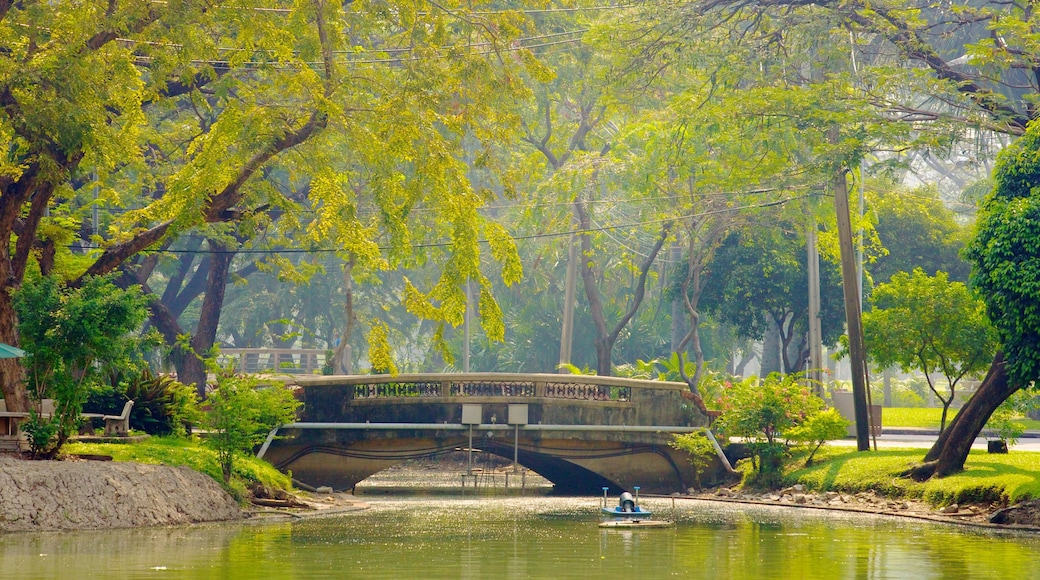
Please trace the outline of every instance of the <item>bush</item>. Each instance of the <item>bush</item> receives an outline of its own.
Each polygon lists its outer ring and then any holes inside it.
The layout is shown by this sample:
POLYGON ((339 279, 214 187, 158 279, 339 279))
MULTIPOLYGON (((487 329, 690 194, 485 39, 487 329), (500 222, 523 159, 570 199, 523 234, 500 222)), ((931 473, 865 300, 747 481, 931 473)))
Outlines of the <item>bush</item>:
POLYGON ((810 453, 805 462, 806 466, 812 465, 813 459, 818 449, 829 440, 844 438, 847 433, 847 427, 852 423, 841 416, 837 409, 829 409, 810 416, 808 419, 784 432, 787 441, 805 444, 810 448, 810 453))
POLYGON ((197 408, 197 396, 194 387, 183 384, 168 376, 155 376, 147 368, 127 385, 125 398, 135 402, 130 418, 131 427, 153 435, 167 435, 184 436, 192 424, 196 423, 202 418, 197 408))
POLYGON ((669 445, 677 450, 686 451, 690 455, 689 459, 694 469, 695 477, 695 485, 698 489, 704 486, 700 477, 707 471, 716 455, 715 447, 703 431, 674 435, 673 440, 669 445))
POLYGON ((786 454, 786 447, 780 440, 786 431, 801 424, 820 411, 823 406, 822 400, 812 394, 801 375, 793 374, 782 377, 775 373, 763 379, 752 377, 736 383, 724 382, 718 401, 721 414, 713 425, 716 430, 727 437, 740 437, 746 443, 751 454, 752 470, 744 484, 755 486, 774 487, 782 482, 783 460, 786 454))
POLYGON ((205 415, 204 425, 212 432, 205 442, 216 451, 225 483, 230 482, 236 454, 247 452, 264 441, 268 433, 275 427, 293 421, 299 402, 295 400, 292 391, 282 387, 261 387, 256 380, 237 376, 219 376, 217 388, 206 401, 209 411, 205 415))

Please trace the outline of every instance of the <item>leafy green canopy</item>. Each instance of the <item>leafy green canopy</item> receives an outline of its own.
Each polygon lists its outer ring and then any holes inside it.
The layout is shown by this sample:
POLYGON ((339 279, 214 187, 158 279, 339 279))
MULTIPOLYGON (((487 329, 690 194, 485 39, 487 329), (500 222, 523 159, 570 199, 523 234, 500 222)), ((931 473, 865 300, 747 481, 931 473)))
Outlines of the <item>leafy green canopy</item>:
POLYGON ((1013 143, 999 155, 994 175, 994 189, 984 203, 976 224, 976 236, 967 248, 966 256, 975 263, 970 280, 983 297, 990 318, 996 326, 1005 356, 1008 379, 1014 386, 1027 387, 1040 376, 1040 290, 1040 193, 1036 188, 1040 181, 1040 126, 1031 123, 1025 135, 1013 143))

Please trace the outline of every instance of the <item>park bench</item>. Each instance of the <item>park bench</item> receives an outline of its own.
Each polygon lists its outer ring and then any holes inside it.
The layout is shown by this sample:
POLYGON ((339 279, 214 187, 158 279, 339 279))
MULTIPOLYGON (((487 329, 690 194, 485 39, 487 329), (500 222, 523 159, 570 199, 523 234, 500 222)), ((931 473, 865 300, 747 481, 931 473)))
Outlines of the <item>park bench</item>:
POLYGON ((82 416, 87 419, 100 418, 104 420, 105 424, 105 436, 127 436, 129 431, 129 421, 130 413, 134 403, 134 400, 128 400, 119 415, 112 415, 89 413, 83 413, 82 416))
MULTIPOLYGON (((0 398, 0 451, 9 451, 18 452, 23 449, 23 438, 19 430, 19 424, 30 417, 30 412, 20 412, 8 411, 4 400, 0 398)), ((41 416, 48 417, 54 413, 54 399, 44 399, 41 401, 40 412, 41 416)))

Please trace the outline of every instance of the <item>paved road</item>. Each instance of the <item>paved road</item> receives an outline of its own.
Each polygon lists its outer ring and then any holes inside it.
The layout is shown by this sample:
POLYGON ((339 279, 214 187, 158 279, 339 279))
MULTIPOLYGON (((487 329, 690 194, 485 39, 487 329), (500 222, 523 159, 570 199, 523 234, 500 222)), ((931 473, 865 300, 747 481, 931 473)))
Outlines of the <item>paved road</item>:
MULTIPOLYGON (((917 433, 910 430, 900 430, 896 433, 885 432, 877 438, 877 448, 893 447, 930 448, 935 440, 937 434, 933 431, 921 430, 917 433)), ((1040 433, 1030 433, 1019 439, 1015 445, 1009 448, 1013 451, 1040 451, 1040 433)), ((832 441, 828 444, 836 445, 855 446, 857 441, 851 437, 841 440, 832 441)), ((974 442, 973 449, 987 449, 987 438, 979 437, 974 442)))

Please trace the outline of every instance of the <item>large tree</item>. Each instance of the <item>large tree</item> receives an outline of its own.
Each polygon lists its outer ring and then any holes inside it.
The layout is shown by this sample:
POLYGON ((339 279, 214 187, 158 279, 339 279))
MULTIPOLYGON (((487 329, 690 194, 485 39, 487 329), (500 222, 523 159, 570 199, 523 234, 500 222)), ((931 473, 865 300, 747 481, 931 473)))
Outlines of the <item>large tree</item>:
POLYGON ((994 189, 984 202, 977 221, 975 236, 966 253, 973 262, 971 281, 985 301, 988 314, 997 331, 1001 347, 981 385, 928 452, 923 464, 909 472, 917 478, 948 475, 962 470, 972 442, 1000 404, 1020 389, 1032 387, 1040 377, 1040 303, 1036 299, 1040 283, 1040 198, 1035 187, 1040 180, 1040 126, 1031 125, 1025 136, 1016 141, 999 155, 994 175, 994 189))
MULTIPOLYGON (((489 196, 467 182, 461 140, 499 140, 514 119, 507 104, 525 92, 516 72, 534 59, 525 44, 523 15, 491 11, 417 10, 410 4, 375 8, 315 0, 259 10, 251 3, 181 0, 169 3, 67 2, 47 4, 0 3, 0 138, 9 152, 0 165, 0 341, 17 344, 16 319, 10 301, 29 267, 61 268, 67 277, 111 272, 148 247, 171 248, 167 242, 184 232, 197 232, 214 260, 222 260, 258 231, 243 218, 283 222, 276 232, 286 246, 333 247, 358 256, 370 270, 399 265, 419 240, 442 244, 442 274, 427 291, 406 285, 406 302, 414 313, 452 325, 461 322, 466 279, 480 286, 480 309, 493 337, 502 333, 500 319, 480 264, 481 242, 487 241, 510 282, 520 276, 513 247, 504 230, 476 210, 489 196), (93 205, 120 211, 104 230, 92 227, 86 244, 74 238, 93 205), (264 170, 277 163, 295 180, 291 195, 265 185, 264 170), (359 197, 372 200, 373 214, 359 214, 359 197), (67 248, 74 242, 91 250, 76 257, 67 248)), ((184 343, 170 324, 163 329, 169 341, 183 347, 186 361, 196 360, 211 346, 228 271, 227 264, 211 262, 199 326, 184 343)), ((10 409, 28 408, 16 361, 0 362, 0 386, 10 409)), ((131 272, 140 282, 154 267, 143 261, 131 272)), ((165 293, 165 279, 146 280, 158 297, 165 293)), ((170 320, 156 299, 156 323, 170 320)), ((287 265, 275 255, 273 265, 287 265)))
MULTIPOLYGON (((830 63, 830 70, 820 70, 820 74, 801 74, 799 91, 776 91, 777 101, 787 101, 804 87, 838 86, 845 83, 846 90, 834 94, 834 100, 820 102, 821 111, 862 97, 870 108, 862 113, 887 119, 890 127, 905 127, 913 141, 877 141, 875 147, 863 140, 865 126, 855 117, 831 115, 829 125, 835 129, 835 167, 855 168, 869 149, 893 151, 929 151, 932 155, 949 156, 976 149, 972 143, 989 142, 992 135, 1020 136, 1036 114, 1036 95, 1040 90, 1037 51, 1032 40, 1034 5, 983 0, 976 2, 928 2, 911 6, 892 0, 878 2, 691 0, 664 8, 645 3, 647 22, 661 23, 638 34, 645 58, 658 66, 668 66, 706 39, 726 30, 734 45, 772 47, 785 57, 782 65, 786 71, 812 71, 812 63, 794 64, 802 52, 791 50, 791 40, 811 38, 812 49, 804 52, 807 57, 830 63)), ((987 409, 1000 403, 1010 392, 1005 388, 985 388, 1003 382, 1005 357, 1002 353, 995 359, 982 389, 958 416, 928 457, 943 457, 930 467, 943 474, 961 469, 966 450, 988 417, 987 409)), ((743 102, 744 86, 727 92, 743 102)), ((811 115, 800 121, 805 128, 812 128, 811 115)), ((767 60, 760 60, 764 70, 769 70, 767 60)))

